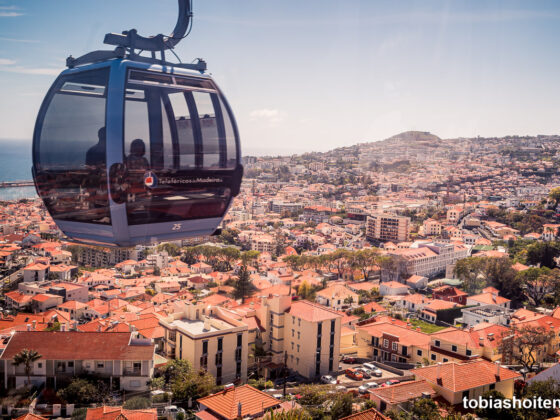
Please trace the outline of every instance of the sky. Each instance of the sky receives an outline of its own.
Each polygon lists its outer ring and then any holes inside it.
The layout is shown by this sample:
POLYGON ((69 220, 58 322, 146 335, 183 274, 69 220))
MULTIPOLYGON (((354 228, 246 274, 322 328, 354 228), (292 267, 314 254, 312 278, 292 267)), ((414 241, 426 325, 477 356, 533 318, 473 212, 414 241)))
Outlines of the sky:
MULTIPOLYGON (((282 0, 194 0, 194 24, 191 34, 176 47, 175 52, 186 63, 199 56, 207 60, 209 71, 226 95, 237 118, 244 154, 285 154, 328 150, 367 141, 377 141, 407 130, 429 131, 443 138, 482 136, 560 134, 560 1, 529 1, 346 0, 282 0)), ((168 34, 176 23, 177 0, 0 0, 0 139, 19 139, 30 142, 37 111, 44 96, 70 54, 76 57, 96 49, 113 48, 102 44, 104 33, 136 28, 141 35, 168 34)))

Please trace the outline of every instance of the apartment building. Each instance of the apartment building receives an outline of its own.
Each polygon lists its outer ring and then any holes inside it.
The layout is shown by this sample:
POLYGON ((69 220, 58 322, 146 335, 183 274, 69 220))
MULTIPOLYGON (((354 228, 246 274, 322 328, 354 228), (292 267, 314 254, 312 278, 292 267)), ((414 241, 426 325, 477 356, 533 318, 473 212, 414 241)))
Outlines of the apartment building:
POLYGON ((443 226, 441 223, 433 219, 429 218, 423 222, 423 232, 425 236, 440 236, 442 232, 443 226))
POLYGON ((235 382, 245 382, 247 378, 248 344, 248 328, 246 324, 230 316, 218 307, 207 307, 203 304, 196 305, 184 303, 176 304, 176 312, 161 320, 160 324, 164 329, 164 350, 166 355, 178 359, 189 360, 195 370, 203 369, 215 376, 217 385, 235 382))
POLYGON ((5 388, 12 389, 26 385, 27 377, 24 365, 15 366, 13 362, 14 356, 24 349, 34 349, 42 357, 33 363, 30 377, 32 384, 36 386, 44 385, 56 389, 58 385, 69 381, 75 376, 89 374, 108 378, 111 385, 127 391, 145 391, 149 389, 149 383, 153 375, 154 363, 154 346, 150 339, 139 339, 135 333, 127 332, 79 332, 57 331, 52 332, 40 331, 18 331, 13 334, 0 358, 0 380, 5 388))
POLYGON ((261 342, 265 350, 271 354, 273 363, 283 364, 286 356, 287 367, 307 378, 314 378, 338 370, 338 361, 340 353, 341 321, 342 317, 339 313, 330 308, 304 300, 293 302, 291 296, 281 295, 270 295, 261 297, 261 302, 255 309, 255 314, 262 329, 261 342))
POLYGON ((510 325, 512 311, 501 306, 495 305, 483 305, 462 309, 462 320, 463 324, 470 327, 483 323, 491 323, 506 326, 510 325))
POLYGON ((393 324, 389 322, 377 322, 375 323, 357 327, 358 339, 358 357, 363 358, 368 358, 380 361, 388 361, 404 363, 420 363, 429 358, 430 350, 430 336, 417 330, 410 326, 402 326, 393 324))
POLYGON ((251 242, 251 250, 259 251, 260 252, 274 253, 275 247, 275 241, 272 236, 264 234, 262 235, 256 235, 252 237, 251 242))
POLYGON ((460 259, 467 257, 469 252, 468 248, 462 245, 443 243, 428 243, 424 244, 420 243, 417 247, 412 248, 396 249, 389 251, 389 254, 402 257, 406 263, 407 274, 416 275, 431 278, 439 274, 446 272, 446 268, 452 265, 460 259))
POLYGON ((284 345, 287 356, 287 366, 307 378, 316 378, 337 371, 340 352, 341 321, 342 316, 336 312, 307 301, 300 301, 292 304, 285 318, 284 345))
POLYGON ((394 215, 386 213, 377 213, 368 216, 366 222, 366 236, 368 240, 378 240, 384 242, 388 241, 403 242, 408 240, 411 223, 411 219, 408 217, 394 215))

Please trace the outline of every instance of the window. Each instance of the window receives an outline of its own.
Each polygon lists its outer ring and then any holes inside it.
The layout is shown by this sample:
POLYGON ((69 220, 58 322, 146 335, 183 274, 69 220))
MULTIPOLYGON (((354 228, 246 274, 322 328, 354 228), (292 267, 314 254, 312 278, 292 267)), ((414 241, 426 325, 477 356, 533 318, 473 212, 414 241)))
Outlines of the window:
POLYGON ((469 390, 465 390, 467 391, 463 391, 462 395, 462 399, 469 398, 469 390))
POLYGON ((388 339, 383 339, 383 346, 384 348, 388 348, 389 347, 389 343, 388 339))
POLYGON ((299 354, 300 350, 300 344, 297 344, 297 351, 299 354))
POLYGON ((206 341, 203 341, 202 346, 202 353, 204 354, 208 354, 208 340, 204 340, 206 341))
POLYGON ((396 342, 392 342, 392 349, 393 351, 397 351, 398 347, 398 343, 396 342))
POLYGON ((200 364, 201 368, 206 370, 208 365, 208 359, 207 355, 204 355, 200 357, 200 364))
POLYGON ((73 368, 74 366, 74 361, 68 361, 67 363, 67 367, 69 368, 73 368))
POLYGON ((236 364, 236 376, 237 378, 241 377, 241 361, 237 361, 236 364))
POLYGON ((98 370, 99 369, 104 369, 104 362, 97 362, 96 366, 98 370))
POLYGON ((466 350, 466 355, 469 356, 473 355, 472 354, 472 351, 469 349, 466 350))
POLYGON ((216 366, 220 366, 222 365, 223 357, 223 353, 221 352, 217 352, 215 356, 215 364, 216 366))
POLYGON ((444 363, 449 361, 448 360, 447 358, 443 358, 443 361, 444 363))
POLYGON ((45 112, 38 117, 38 140, 34 151, 37 186, 53 219, 102 224, 110 224, 110 213, 107 190, 106 163, 106 96, 109 68, 91 70, 61 77, 53 88, 53 94, 46 101, 47 107, 45 112), (79 201, 79 208, 75 207, 79 201))
MULTIPOLYGON (((292 331, 292 337, 294 337, 295 330, 293 328, 292 331)), ((298 336, 298 338, 299 338, 299 337, 298 336)))
POLYGON ((457 352, 457 346, 456 345, 452 345, 452 350, 453 352, 457 352))
POLYGON ((435 340, 435 345, 436 347, 440 347, 440 341, 439 340, 435 340))
POLYGON ((240 347, 242 346, 242 342, 243 336, 242 334, 238 334, 237 337, 237 346, 240 347))
POLYGON ((217 351, 222 351, 223 349, 223 337, 219 337, 217 341, 217 351))
POLYGON ((431 354, 431 360, 434 361, 436 360, 436 355, 435 354, 431 354))
POLYGON ((494 390, 495 388, 495 384, 490 384, 489 386, 489 390, 494 390))
POLYGON ((38 369, 42 369, 42 362, 38 362, 37 365, 38 369))
POLYGON ((210 80, 206 82, 186 78, 131 70, 125 92, 124 162, 127 170, 127 185, 120 181, 111 184, 114 191, 118 191, 118 202, 126 203, 129 224, 134 225, 161 222, 166 222, 222 216, 231 198, 231 191, 219 181, 200 184, 194 180, 208 178, 221 179, 219 175, 199 173, 203 170, 234 169, 237 165, 236 135, 230 115, 210 80), (165 189, 146 189, 144 178, 149 170, 157 170, 158 184, 165 185, 165 189), (202 82, 208 86, 209 91, 201 92, 196 90, 202 82), (153 77, 169 79, 164 83, 153 84, 153 77), (209 198, 201 201, 201 195, 209 198))

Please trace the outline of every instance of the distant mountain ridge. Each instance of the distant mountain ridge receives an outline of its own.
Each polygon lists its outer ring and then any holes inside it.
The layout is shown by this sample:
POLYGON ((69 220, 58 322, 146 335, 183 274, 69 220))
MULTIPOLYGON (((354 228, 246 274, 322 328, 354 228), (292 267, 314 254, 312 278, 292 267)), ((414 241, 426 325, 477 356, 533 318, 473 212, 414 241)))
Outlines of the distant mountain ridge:
POLYGON ((390 143, 393 142, 429 142, 433 144, 435 142, 440 142, 443 140, 435 135, 429 132, 421 131, 406 131, 393 136, 386 139, 382 141, 390 143))

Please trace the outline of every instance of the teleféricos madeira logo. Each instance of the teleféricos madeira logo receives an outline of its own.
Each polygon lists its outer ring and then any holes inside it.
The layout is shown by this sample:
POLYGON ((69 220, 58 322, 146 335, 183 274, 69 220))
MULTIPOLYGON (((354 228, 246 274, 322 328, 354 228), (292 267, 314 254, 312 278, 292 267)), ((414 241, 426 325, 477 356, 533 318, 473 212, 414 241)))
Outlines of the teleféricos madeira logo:
POLYGON ((144 178, 144 183, 147 187, 152 188, 156 186, 157 184, 157 178, 155 174, 151 171, 149 171, 145 173, 144 178))

